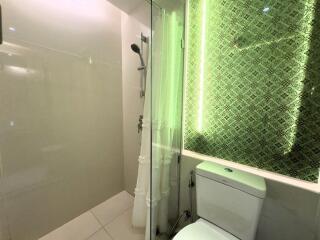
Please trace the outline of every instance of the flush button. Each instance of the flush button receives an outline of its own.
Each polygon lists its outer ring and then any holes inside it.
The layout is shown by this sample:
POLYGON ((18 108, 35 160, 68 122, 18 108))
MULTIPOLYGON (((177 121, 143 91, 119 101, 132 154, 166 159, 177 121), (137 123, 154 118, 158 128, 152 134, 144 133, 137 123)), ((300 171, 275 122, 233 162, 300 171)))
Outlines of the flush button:
POLYGON ((233 173, 233 170, 229 168, 225 168, 224 170, 231 173, 232 171, 233 173))

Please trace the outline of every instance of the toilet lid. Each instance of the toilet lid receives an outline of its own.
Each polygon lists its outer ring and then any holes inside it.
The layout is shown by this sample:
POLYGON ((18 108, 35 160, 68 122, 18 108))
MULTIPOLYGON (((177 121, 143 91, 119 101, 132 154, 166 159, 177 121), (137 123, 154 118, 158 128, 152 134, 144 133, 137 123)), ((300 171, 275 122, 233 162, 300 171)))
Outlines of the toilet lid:
POLYGON ((198 221, 183 228, 173 239, 174 240, 196 240, 194 239, 201 240, 239 240, 239 239, 229 233, 218 227, 202 219, 199 219, 198 221))

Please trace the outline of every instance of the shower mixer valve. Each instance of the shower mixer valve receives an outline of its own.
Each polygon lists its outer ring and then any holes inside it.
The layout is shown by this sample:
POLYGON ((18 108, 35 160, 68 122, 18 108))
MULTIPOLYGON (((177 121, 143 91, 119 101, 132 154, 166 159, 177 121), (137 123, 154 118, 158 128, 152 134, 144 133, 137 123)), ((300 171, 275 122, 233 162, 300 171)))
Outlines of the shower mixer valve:
POLYGON ((141 115, 139 116, 138 125, 138 133, 142 132, 143 126, 143 115, 141 115))

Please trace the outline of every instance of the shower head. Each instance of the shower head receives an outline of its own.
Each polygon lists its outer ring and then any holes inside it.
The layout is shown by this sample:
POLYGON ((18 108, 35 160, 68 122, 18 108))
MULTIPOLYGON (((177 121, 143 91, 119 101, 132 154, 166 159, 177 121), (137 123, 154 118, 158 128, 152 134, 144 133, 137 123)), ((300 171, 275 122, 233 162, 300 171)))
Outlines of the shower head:
POLYGON ((135 44, 131 44, 131 49, 136 53, 140 55, 140 48, 135 44))
POLYGON ((140 47, 139 49, 138 45, 134 44, 131 44, 131 49, 136 53, 139 55, 142 67, 145 67, 145 64, 143 58, 141 54, 140 47))

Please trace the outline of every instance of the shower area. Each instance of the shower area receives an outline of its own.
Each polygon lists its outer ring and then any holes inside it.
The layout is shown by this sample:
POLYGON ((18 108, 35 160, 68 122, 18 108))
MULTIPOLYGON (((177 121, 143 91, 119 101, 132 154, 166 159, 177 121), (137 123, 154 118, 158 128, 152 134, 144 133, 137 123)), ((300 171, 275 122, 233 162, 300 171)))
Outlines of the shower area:
POLYGON ((135 187, 138 170, 138 159, 141 142, 141 134, 138 130, 139 118, 143 113, 145 78, 137 68, 141 67, 140 58, 131 48, 132 43, 139 47, 142 57, 147 64, 151 33, 151 4, 145 1, 69 0, 54 1, 30 0, 23 2, 19 0, 0 0, 1 14, 2 40, 0 47, 0 236, 0 240, 71 239, 144 239, 144 230, 131 228, 131 219, 135 187), (116 226, 122 225, 121 232, 116 226))
POLYGON ((103 240, 146 240, 166 235, 178 217, 178 166, 177 161, 180 151, 181 122, 173 116, 181 114, 181 106, 177 105, 168 115, 164 107, 182 97, 183 47, 184 23, 184 1, 108 0, 60 0, 56 1, 30 0, 23 3, 19 0, 0 0, 1 12, 0 79, 0 240, 92 240, 96 239, 103 240), (169 86, 173 91, 166 91, 169 86))

